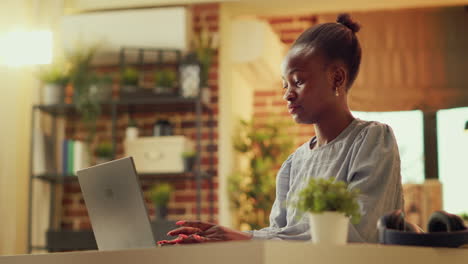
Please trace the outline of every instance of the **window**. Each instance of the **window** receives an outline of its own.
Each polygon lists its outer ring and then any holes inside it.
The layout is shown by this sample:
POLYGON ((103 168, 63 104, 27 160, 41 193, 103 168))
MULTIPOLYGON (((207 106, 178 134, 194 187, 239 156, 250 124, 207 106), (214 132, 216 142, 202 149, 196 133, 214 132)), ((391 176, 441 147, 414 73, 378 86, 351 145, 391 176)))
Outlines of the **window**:
POLYGON ((443 206, 446 211, 453 213, 457 213, 468 212, 468 133, 465 129, 465 125, 468 120, 468 107, 442 110, 437 112, 437 125, 439 173, 439 178, 442 183, 443 191, 443 206))

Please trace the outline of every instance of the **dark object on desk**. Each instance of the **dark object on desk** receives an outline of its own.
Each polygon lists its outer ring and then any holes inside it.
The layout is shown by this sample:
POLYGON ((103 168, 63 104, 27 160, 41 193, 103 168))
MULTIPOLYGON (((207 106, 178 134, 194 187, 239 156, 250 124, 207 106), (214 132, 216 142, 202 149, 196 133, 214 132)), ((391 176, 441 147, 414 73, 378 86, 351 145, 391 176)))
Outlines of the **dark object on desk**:
POLYGON ((50 252, 76 251, 79 250, 97 250, 97 246, 95 238, 92 230, 72 231, 74 230, 48 230, 46 235, 47 245, 47 250, 50 252))
POLYGON ((438 211, 433 213, 429 219, 428 228, 428 233, 424 233, 415 225, 405 221, 403 212, 398 210, 381 217, 378 223, 379 243, 383 244, 402 245, 416 246, 435 247, 447 247, 454 248, 461 247, 468 244, 468 230, 461 218, 456 215, 450 214, 444 211, 438 211))

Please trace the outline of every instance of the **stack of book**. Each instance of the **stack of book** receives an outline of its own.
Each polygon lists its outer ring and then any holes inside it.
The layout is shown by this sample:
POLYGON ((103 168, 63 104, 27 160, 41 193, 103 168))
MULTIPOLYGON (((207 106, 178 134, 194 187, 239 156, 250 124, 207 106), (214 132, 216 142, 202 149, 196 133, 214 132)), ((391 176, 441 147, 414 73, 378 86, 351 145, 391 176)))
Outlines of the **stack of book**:
POLYGON ((61 170, 64 175, 76 175, 76 171, 90 166, 90 154, 85 142, 76 140, 64 139, 62 143, 61 156, 62 160, 61 165, 61 170))

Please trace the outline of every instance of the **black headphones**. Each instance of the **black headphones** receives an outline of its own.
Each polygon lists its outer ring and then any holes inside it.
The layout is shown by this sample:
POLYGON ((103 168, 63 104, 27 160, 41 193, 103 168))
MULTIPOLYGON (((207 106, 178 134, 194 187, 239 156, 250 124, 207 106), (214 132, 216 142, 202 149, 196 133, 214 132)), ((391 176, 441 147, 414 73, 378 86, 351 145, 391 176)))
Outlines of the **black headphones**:
POLYGON ((404 214, 401 210, 397 210, 385 215, 379 219, 377 226, 379 234, 379 243, 384 244, 420 246, 435 247, 460 247, 464 245, 468 245, 468 230, 463 221, 459 216, 442 211, 436 211, 430 216, 427 229, 429 233, 425 233, 417 226, 404 220, 404 214))

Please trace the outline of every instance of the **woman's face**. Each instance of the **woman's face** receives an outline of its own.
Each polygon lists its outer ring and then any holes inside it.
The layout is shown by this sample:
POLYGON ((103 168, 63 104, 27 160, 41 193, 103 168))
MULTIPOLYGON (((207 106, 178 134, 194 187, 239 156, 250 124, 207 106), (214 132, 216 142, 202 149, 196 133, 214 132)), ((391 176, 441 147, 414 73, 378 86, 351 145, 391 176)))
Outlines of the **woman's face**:
POLYGON ((328 65, 325 61, 314 48, 305 49, 301 47, 293 47, 285 58, 282 64, 282 74, 284 93, 283 97, 288 103, 288 109, 295 122, 305 124, 313 124, 318 122, 327 116, 327 112, 330 113, 337 104, 337 98, 335 95, 335 88, 333 84, 333 78, 328 65))

